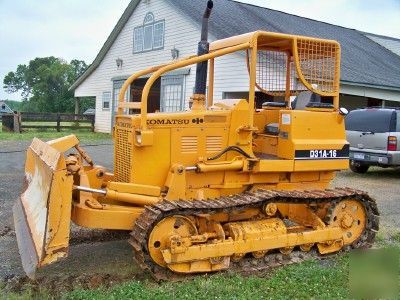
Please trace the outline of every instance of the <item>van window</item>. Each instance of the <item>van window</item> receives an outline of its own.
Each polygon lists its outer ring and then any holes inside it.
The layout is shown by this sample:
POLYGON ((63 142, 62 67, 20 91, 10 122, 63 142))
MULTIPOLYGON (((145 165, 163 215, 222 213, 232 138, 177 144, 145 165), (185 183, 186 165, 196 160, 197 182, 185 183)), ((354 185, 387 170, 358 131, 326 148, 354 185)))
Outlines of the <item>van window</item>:
POLYGON ((396 132, 400 132, 400 111, 397 111, 397 117, 396 128, 396 132))
POLYGON ((377 133, 390 132, 392 122, 393 112, 392 110, 365 109, 367 110, 358 110, 352 111, 346 116, 345 122, 346 130, 365 132, 372 132, 377 133))

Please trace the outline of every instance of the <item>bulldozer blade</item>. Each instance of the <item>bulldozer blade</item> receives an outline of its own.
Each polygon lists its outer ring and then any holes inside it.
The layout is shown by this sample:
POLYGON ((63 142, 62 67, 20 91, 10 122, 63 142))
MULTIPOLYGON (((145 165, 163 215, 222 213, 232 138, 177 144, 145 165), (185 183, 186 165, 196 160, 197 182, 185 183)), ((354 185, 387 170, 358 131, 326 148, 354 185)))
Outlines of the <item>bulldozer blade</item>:
POLYGON ((27 224, 25 213, 22 207, 22 203, 20 199, 17 200, 13 207, 13 212, 15 232, 16 232, 19 251, 24 271, 29 278, 34 279, 35 274, 37 267, 39 263, 38 257, 35 249, 35 245, 29 229, 28 222, 27 224))
POLYGON ((68 249, 72 191, 72 187, 73 181, 72 176, 68 175, 63 154, 50 145, 35 138, 27 151, 27 158, 25 168, 25 183, 23 192, 14 205, 13 210, 15 231, 19 250, 24 270, 29 278, 34 278, 37 268, 52 263, 62 257, 66 257, 68 249))

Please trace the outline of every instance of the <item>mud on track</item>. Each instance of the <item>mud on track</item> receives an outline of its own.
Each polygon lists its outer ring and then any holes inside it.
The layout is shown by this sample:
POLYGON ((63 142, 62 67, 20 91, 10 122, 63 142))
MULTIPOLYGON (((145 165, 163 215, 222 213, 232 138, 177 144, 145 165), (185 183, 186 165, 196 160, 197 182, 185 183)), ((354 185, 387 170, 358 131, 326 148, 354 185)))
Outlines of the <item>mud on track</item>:
MULTIPOLYGON (((94 288, 100 285, 108 286, 135 278, 140 280, 144 276, 139 268, 133 263, 131 246, 126 242, 129 236, 127 232, 121 232, 83 229, 72 225, 69 257, 56 264, 45 267, 38 272, 37 281, 33 282, 28 280, 24 275, 20 261, 15 235, 13 229, 12 206, 21 189, 23 177, 23 167, 25 159, 25 151, 30 142, 7 141, 7 142, 0 141, 0 282, 6 283, 6 288, 15 291, 19 291, 27 288, 36 289, 44 286, 51 290, 55 289, 59 291, 80 287, 85 288, 94 288)), ((360 175, 347 171, 339 173, 332 185, 337 186, 346 186, 367 191, 371 196, 377 200, 381 216, 380 222, 383 233, 400 231, 400 188, 398 184, 400 179, 400 170, 372 168, 367 174, 360 175)), ((92 157, 96 164, 102 165, 112 170, 113 156, 113 148, 110 141, 95 141, 104 145, 84 147, 92 157)))

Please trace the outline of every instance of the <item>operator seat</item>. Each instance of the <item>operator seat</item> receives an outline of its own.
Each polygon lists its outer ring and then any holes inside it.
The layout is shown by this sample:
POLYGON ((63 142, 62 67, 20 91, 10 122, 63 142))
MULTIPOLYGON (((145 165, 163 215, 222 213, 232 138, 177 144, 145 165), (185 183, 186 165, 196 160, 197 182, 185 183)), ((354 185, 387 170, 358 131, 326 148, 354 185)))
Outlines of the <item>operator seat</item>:
POLYGON ((293 110, 302 110, 309 106, 310 103, 321 103, 321 96, 310 91, 301 91, 296 97, 291 104, 293 110))

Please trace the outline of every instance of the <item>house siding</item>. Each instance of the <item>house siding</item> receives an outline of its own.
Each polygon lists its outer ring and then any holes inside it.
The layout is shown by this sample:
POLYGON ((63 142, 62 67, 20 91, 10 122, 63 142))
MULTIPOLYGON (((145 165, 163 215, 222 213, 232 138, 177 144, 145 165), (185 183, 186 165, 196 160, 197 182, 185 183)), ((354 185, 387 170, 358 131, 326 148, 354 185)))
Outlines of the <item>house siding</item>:
POLYGON ((400 91, 387 90, 383 89, 374 88, 370 87, 341 84, 340 89, 340 93, 368 98, 368 97, 378 99, 400 102, 400 91))
MULTIPOLYGON (((95 130, 99 132, 111 132, 111 110, 102 110, 102 92, 112 92, 113 84, 111 78, 130 75, 145 68, 167 62, 171 60, 171 49, 175 47, 179 50, 180 58, 196 54, 198 41, 200 34, 200 27, 190 19, 184 16, 167 2, 163 0, 158 1, 140 2, 100 64, 75 90, 75 97, 96 96, 96 124, 95 130), (144 17, 148 12, 152 12, 156 20, 165 20, 165 40, 163 49, 133 54, 133 34, 134 28, 143 24, 144 17), (118 57, 123 60, 123 67, 118 70, 115 61, 118 57)), ((235 92, 248 90, 248 78, 244 53, 230 55, 215 59, 215 76, 214 99, 222 99, 223 92, 230 91, 235 92)), ((184 90, 185 108, 188 108, 188 101, 192 95, 195 81, 195 66, 191 66, 190 73, 184 77, 184 90)), ((209 41, 216 40, 211 35, 209 41)))
MULTIPOLYGON (((99 66, 92 74, 75 89, 75 97, 92 96, 96 96, 96 131, 101 132, 111 132, 111 111, 102 109, 102 93, 108 91, 112 92, 113 85, 111 78, 119 76, 130 75, 145 68, 167 62, 171 60, 171 49, 175 46, 180 52, 180 57, 191 55, 197 50, 197 41, 200 31, 194 23, 190 20, 181 16, 165 1, 158 1, 140 2, 99 66), (141 53, 137 53, 133 54, 133 32, 134 28, 143 24, 144 18, 147 12, 152 12, 157 20, 165 19, 165 40, 163 50, 157 50, 141 53), (115 60, 120 57, 123 61, 123 65, 121 69, 117 69, 115 60)), ((186 79, 186 95, 193 89, 189 86, 193 86, 195 71, 195 67, 193 67, 186 79)))
POLYGON ((249 77, 246 62, 246 58, 244 50, 243 52, 240 52, 228 55, 216 59, 215 64, 215 72, 214 95, 214 100, 222 99, 224 93, 229 92, 243 92, 249 90, 249 77))

